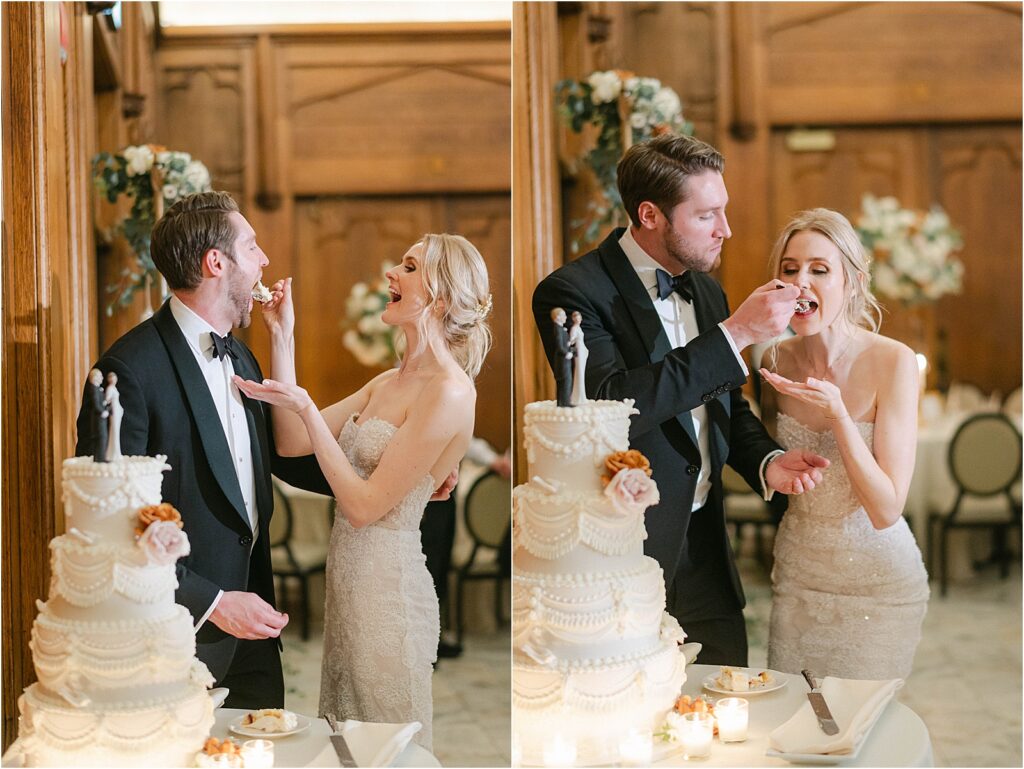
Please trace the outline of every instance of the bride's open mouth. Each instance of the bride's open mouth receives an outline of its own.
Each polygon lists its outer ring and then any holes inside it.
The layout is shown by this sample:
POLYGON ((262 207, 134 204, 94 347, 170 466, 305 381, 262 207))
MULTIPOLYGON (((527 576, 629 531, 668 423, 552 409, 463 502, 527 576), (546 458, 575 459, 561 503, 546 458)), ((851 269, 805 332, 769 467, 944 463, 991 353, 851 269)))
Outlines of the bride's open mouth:
POLYGON ((394 288, 389 287, 388 291, 390 303, 395 304, 401 300, 401 294, 397 292, 394 288))
POLYGON ((799 298, 796 302, 794 315, 798 317, 806 317, 811 315, 818 309, 818 303, 812 299, 806 298, 799 298))

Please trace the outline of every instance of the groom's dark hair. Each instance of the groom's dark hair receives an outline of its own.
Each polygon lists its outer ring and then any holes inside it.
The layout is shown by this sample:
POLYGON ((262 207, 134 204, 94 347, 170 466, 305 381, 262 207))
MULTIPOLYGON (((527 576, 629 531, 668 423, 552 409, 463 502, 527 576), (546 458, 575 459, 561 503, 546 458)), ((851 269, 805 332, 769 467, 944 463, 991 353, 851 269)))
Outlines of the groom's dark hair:
POLYGON ((240 211, 238 206, 229 193, 212 191, 191 194, 174 203, 154 226, 151 237, 151 256, 155 265, 167 282, 169 288, 189 290, 198 287, 202 280, 201 257, 211 249, 221 250, 234 262, 232 250, 237 234, 228 214, 240 211))
POLYGON ((634 145, 624 154, 617 167, 617 184, 623 204, 632 223, 639 227, 639 205, 645 201, 653 202, 667 218, 674 207, 685 200, 688 194, 686 183, 689 177, 708 171, 723 172, 725 159, 713 146, 693 137, 674 134, 666 134, 634 145))

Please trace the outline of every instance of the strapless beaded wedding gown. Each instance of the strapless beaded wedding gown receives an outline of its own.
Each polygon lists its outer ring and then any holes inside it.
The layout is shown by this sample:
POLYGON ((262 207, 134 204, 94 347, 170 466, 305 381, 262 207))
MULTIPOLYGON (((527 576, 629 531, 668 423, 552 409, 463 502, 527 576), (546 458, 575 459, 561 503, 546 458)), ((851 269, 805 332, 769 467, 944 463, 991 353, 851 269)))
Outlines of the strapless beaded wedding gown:
MULTIPOLYGON (((421 722, 423 727, 412 739, 426 749, 432 750, 432 703, 431 680, 440 634, 438 601, 421 546, 419 523, 434 486, 431 476, 427 474, 398 505, 372 524, 357 530, 338 511, 332 531, 326 569, 326 597, 319 715, 331 713, 341 720, 348 718, 373 722, 421 722)), ((357 473, 364 478, 372 474, 397 428, 376 417, 357 425, 358 414, 344 424, 338 442, 357 473)))
MULTIPOLYGON (((831 431, 816 432, 785 413, 778 416, 778 440, 783 447, 810 450, 831 460, 822 482, 809 492, 791 496, 775 540, 768 667, 793 674, 807 667, 819 677, 827 675, 857 679, 905 678, 910 674, 929 595, 927 576, 919 548, 904 519, 883 530, 876 530, 856 497, 831 431)), ((869 448, 873 446, 873 423, 855 423, 869 448)))

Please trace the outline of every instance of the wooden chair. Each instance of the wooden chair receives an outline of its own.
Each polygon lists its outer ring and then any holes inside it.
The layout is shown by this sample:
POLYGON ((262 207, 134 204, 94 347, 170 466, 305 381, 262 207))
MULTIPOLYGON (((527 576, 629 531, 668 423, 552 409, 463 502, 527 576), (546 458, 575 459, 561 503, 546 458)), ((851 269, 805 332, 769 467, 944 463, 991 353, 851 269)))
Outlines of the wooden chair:
POLYGON ((764 528, 777 528, 778 523, 764 500, 748 486, 745 480, 734 470, 726 464, 722 472, 722 480, 726 521, 734 525, 736 533, 734 551, 738 551, 743 539, 743 529, 748 526, 753 526, 755 537, 756 556, 761 565, 770 573, 773 559, 772 554, 766 547, 764 528))
POLYGON ((948 584, 948 536, 951 529, 990 529, 993 535, 994 559, 1000 563, 1001 577, 1007 578, 1012 557, 1007 548, 1007 539, 1012 529, 1021 530, 1021 502, 1013 495, 1013 487, 1020 477, 1022 465, 1021 435, 1011 421, 1003 413, 979 413, 966 419, 957 430, 949 446, 948 461, 951 475, 958 488, 956 500, 948 512, 934 512, 929 516, 928 539, 929 561, 935 558, 934 535, 938 527, 939 544, 940 594, 946 596, 948 584))
MULTIPOLYGON (((301 627, 303 640, 308 640, 310 631, 310 613, 309 580, 311 576, 325 573, 329 539, 321 537, 308 541, 296 541, 294 537, 295 529, 295 517, 292 502, 282 489, 278 481, 273 478, 274 510, 270 525, 270 544, 273 573, 281 579, 282 587, 279 596, 282 612, 288 608, 288 580, 296 580, 300 590, 301 627)), ((326 500, 325 504, 329 533, 333 520, 333 500, 326 500)))
POLYGON ((472 542, 472 549, 466 563, 459 568, 456 575, 457 641, 461 645, 465 623, 465 584, 470 581, 495 580, 494 606, 496 622, 499 628, 506 621, 503 603, 503 583, 511 578, 510 568, 499 556, 500 550, 508 535, 511 524, 511 481, 490 470, 479 477, 470 488, 464 501, 464 521, 472 542))

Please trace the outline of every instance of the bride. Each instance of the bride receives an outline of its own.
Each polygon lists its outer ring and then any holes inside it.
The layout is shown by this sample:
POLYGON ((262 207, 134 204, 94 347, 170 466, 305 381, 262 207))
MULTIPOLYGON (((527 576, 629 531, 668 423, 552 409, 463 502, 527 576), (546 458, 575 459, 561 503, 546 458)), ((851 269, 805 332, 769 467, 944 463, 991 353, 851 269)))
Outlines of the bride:
POLYGON ((295 379, 294 316, 290 278, 276 283, 262 313, 271 336, 273 379, 260 383, 233 378, 245 395, 270 403, 277 452, 288 457, 314 452, 338 501, 328 558, 320 714, 376 722, 421 722, 423 727, 414 740, 430 751, 432 710, 431 677, 440 635, 438 602, 421 547, 419 526, 426 502, 462 459, 473 433, 476 393, 473 383, 491 343, 485 320, 491 307, 485 263, 476 248, 462 236, 431 233, 410 248, 397 267, 387 272, 390 298, 381 319, 405 333, 407 351, 398 368, 380 374, 354 394, 320 411, 295 379))
POLYGON ((832 467, 814 490, 791 498, 776 538, 768 666, 789 673, 809 668, 816 674, 858 679, 904 678, 910 673, 929 596, 927 576, 918 547, 902 515, 915 462, 919 373, 914 353, 905 345, 877 334, 878 305, 869 289, 868 259, 850 222, 836 212, 821 208, 800 213, 783 229, 770 258, 771 274, 800 288, 800 300, 790 326, 797 334, 774 347, 772 371, 761 368, 762 377, 777 391, 778 441, 786 448, 800 447, 830 458, 832 467))

